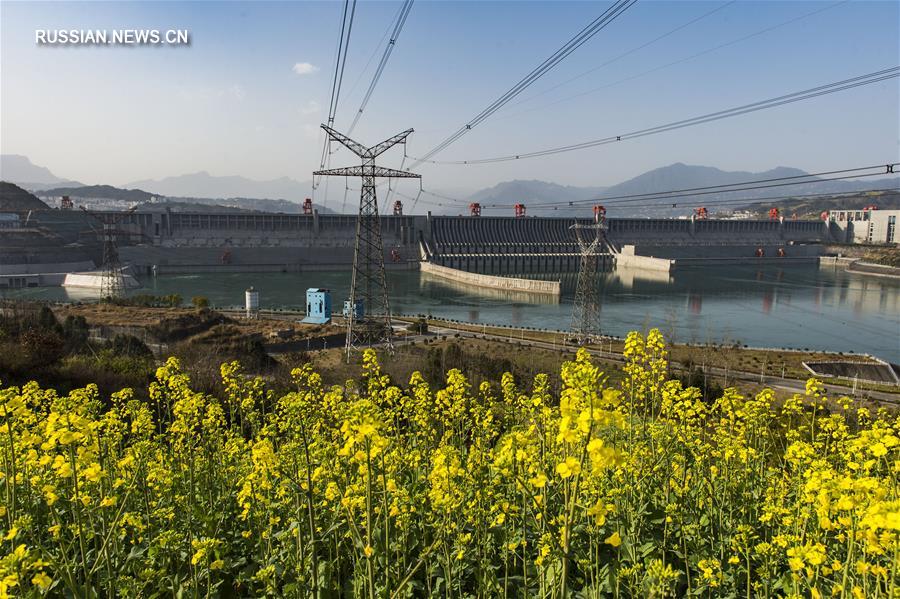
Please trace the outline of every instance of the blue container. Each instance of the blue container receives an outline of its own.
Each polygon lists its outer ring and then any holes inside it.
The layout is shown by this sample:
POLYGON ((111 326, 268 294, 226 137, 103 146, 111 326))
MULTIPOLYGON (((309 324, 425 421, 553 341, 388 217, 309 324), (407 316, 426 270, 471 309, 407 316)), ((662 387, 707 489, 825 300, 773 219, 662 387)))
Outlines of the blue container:
POLYGON ((306 293, 306 316, 302 321, 303 323, 318 324, 328 324, 331 320, 332 312, 331 293, 329 289, 309 288, 306 293))
MULTIPOLYGON (((363 318, 365 313, 363 300, 356 300, 355 304, 354 318, 359 319, 363 318)), ((351 315, 351 300, 345 300, 342 314, 345 318, 349 318, 351 315)))

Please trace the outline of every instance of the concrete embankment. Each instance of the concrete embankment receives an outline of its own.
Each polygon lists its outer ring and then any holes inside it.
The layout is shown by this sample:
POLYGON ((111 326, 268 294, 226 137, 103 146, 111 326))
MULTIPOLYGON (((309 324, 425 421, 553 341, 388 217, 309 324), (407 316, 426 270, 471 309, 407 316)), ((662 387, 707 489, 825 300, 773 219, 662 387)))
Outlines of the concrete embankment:
POLYGON ((850 272, 894 278, 900 278, 900 268, 890 266, 859 261, 856 261, 847 266, 847 270, 850 272))
POLYGON ((826 267, 843 268, 848 272, 859 274, 877 276, 891 278, 900 279, 900 268, 891 266, 867 262, 857 258, 838 256, 822 256, 819 262, 819 267, 826 267))
POLYGON ((468 272, 442 266, 427 262, 421 262, 420 267, 422 272, 439 277, 477 287, 496 289, 542 295, 559 297, 561 290, 560 282, 495 276, 468 272))
POLYGON ((95 268, 94 262, 89 261, 54 263, 46 264, 0 264, 0 289, 48 286, 61 286, 68 272, 77 271, 87 271, 95 268))
POLYGON ((671 272, 675 264, 675 260, 669 259, 658 258, 651 256, 644 256, 635 254, 635 246, 631 245, 624 245, 620 253, 616 254, 616 265, 627 268, 656 271, 667 273, 671 272))
MULTIPOLYGON (((64 281, 61 286, 96 290, 99 292, 104 286, 104 280, 105 276, 103 272, 95 271, 93 272, 79 272, 66 274, 64 281)), ((132 289, 140 287, 139 283, 131 274, 123 273, 121 276, 123 286, 127 289, 132 289)))
POLYGON ((843 257, 839 256, 821 256, 819 260, 819 265, 824 266, 847 267, 857 260, 856 258, 843 257))

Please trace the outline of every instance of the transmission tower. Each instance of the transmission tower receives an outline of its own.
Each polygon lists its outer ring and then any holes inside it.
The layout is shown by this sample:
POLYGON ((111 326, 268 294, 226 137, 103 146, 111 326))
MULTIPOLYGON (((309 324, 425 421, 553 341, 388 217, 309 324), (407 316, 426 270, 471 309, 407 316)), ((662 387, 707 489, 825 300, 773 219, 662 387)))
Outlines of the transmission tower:
POLYGON ((586 344, 598 339, 601 333, 600 318, 601 307, 598 286, 599 261, 605 247, 604 224, 602 220, 589 225, 577 223, 570 227, 575 233, 581 254, 571 328, 572 336, 577 344, 586 344))
POLYGON ((125 217, 133 212, 135 207, 124 213, 112 213, 89 211, 82 206, 81 208, 101 225, 101 229, 98 233, 103 244, 103 255, 101 269, 101 297, 117 299, 125 296, 125 279, 119 259, 117 243, 117 226, 125 217))
POLYGON ((342 144, 362 160, 361 166, 345 167, 315 171, 312 175, 325 176, 361 177, 362 181, 349 303, 345 310, 347 323, 346 348, 348 359, 352 349, 367 345, 385 344, 392 349, 390 309, 385 277, 384 256, 375 186, 375 179, 379 177, 402 178, 421 178, 420 175, 405 171, 376 166, 375 159, 390 148, 404 142, 414 129, 409 129, 374 146, 368 148, 323 124, 323 128, 330 138, 342 144))

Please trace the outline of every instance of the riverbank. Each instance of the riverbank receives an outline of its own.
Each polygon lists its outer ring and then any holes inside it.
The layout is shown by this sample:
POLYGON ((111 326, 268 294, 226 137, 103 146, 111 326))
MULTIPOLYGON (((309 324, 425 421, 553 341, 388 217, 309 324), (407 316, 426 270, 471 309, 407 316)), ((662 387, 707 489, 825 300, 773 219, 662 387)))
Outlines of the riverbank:
POLYGON ((869 276, 884 277, 890 279, 900 280, 900 267, 896 267, 883 264, 868 262, 858 258, 831 256, 823 256, 819 262, 820 267, 828 267, 841 268, 846 271, 857 274, 869 276))
MULTIPOLYGON (((900 327, 900 281, 848 272, 843 268, 820 268, 814 265, 762 264, 755 266, 707 266, 676 269, 673 273, 621 268, 598 274, 603 332, 619 336, 657 324, 678 342, 703 343, 739 342, 750 346, 868 353, 900 364, 900 350, 895 341, 882 333, 900 327)), ((420 272, 386 272, 393 313, 418 314, 459 321, 560 330, 570 329, 577 275, 552 275, 553 280, 562 280, 560 299, 540 302, 537 295, 475 288, 420 272)), ((252 286, 259 292, 260 307, 267 310, 303 310, 306 288, 330 288, 334 305, 339 307, 349 294, 350 275, 349 271, 314 273, 283 273, 167 275, 141 278, 142 288, 134 293, 158 296, 180 295, 187 304, 194 296, 204 296, 215 309, 242 307, 246 289, 252 286)), ((89 300, 61 287, 0 292, 0 298, 76 303, 89 300)))
POLYGON ((823 248, 827 256, 832 257, 850 258, 876 264, 900 268, 900 246, 894 245, 837 244, 827 244, 823 248))
MULTIPOLYGON (((685 344, 669 343, 669 349, 672 366, 684 372, 698 369, 720 379, 726 385, 735 380, 750 381, 780 380, 801 383, 812 375, 805 363, 840 362, 851 360, 858 363, 876 365, 885 364, 877 356, 839 352, 815 352, 774 348, 747 347, 734 344, 685 344)), ((539 347, 566 352, 576 347, 566 341, 568 331, 559 331, 492 326, 430 318, 428 327, 453 334, 457 332, 483 339, 499 340, 519 346, 539 347)), ((855 389, 888 394, 900 403, 900 386, 827 377, 819 377, 846 393, 855 389)), ((587 345, 594 355, 620 363, 624 361, 624 338, 605 337, 601 343, 587 345)))
MULTIPOLYGON (((98 382, 104 394, 126 387, 140 387, 167 356, 178 356, 191 378, 208 392, 220 392, 219 365, 238 359, 247 372, 259 374, 280 390, 292 388, 291 370, 309 362, 323 373, 323 384, 341 384, 359 368, 359 352, 353 354, 349 363, 343 348, 344 331, 341 319, 330 325, 302 325, 300 311, 265 312, 258 320, 244 320, 240 312, 162 308, 127 307, 99 304, 74 306, 33 306, 15 313, 0 311, 0 378, 9 384, 25 384, 29 379, 71 390, 89 382, 98 382), (140 349, 142 338, 155 355, 140 349)), ((506 371, 523 381, 539 373, 554 373, 578 348, 566 342, 567 332, 481 325, 427 318, 427 331, 408 325, 421 319, 410 316, 395 318, 395 352, 379 349, 385 373, 400 384, 409 380, 412 373, 419 370, 431 385, 442 386, 446 370, 458 367, 474 384, 496 379, 506 371)), ((844 360, 850 356, 825 352, 800 352, 729 345, 670 345, 670 371, 714 400, 724 387, 738 384, 747 389, 771 387, 785 396, 802 389, 809 374, 802 362, 844 360)), ((866 384, 825 378, 829 393, 889 404, 900 403, 900 387, 866 384)), ((613 382, 622 376, 624 341, 617 337, 586 347, 613 382)), ((854 362, 878 363, 874 357, 853 355, 854 362)))

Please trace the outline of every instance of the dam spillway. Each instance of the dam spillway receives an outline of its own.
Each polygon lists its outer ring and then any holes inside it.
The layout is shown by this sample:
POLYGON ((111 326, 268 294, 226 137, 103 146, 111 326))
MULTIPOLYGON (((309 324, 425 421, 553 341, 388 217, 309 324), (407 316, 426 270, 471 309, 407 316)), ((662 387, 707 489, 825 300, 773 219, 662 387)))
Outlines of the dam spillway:
MULTIPOLYGON (((356 226, 356 215, 188 212, 153 210, 122 214, 121 234, 118 239, 122 261, 131 264, 138 273, 148 273, 155 265, 160 272, 259 271, 296 271, 347 268, 352 264, 356 226)), ((580 253, 571 224, 594 222, 589 218, 553 217, 437 216, 429 215, 386 215, 380 217, 386 265, 389 269, 414 268, 423 259, 442 266, 487 274, 570 272, 578 269, 580 253)), ((647 218, 611 218, 606 221, 606 239, 613 252, 621 252, 627 245, 634 255, 661 258, 685 264, 749 260, 756 258, 812 259, 820 254, 822 244, 833 240, 828 223, 818 220, 746 220, 647 218)), ((80 217, 71 211, 33 211, 29 216, 29 226, 49 230, 69 243, 91 248, 92 237, 70 221, 80 217)))

